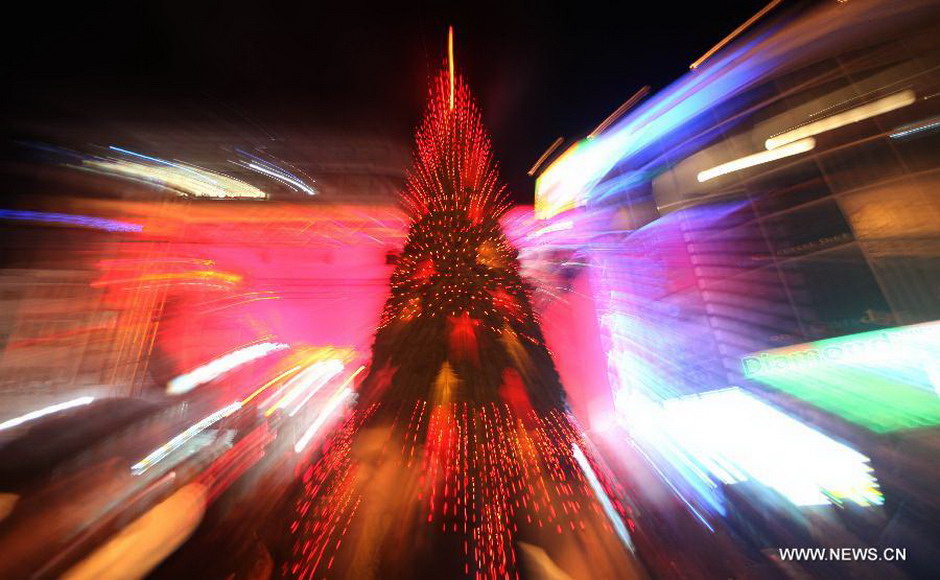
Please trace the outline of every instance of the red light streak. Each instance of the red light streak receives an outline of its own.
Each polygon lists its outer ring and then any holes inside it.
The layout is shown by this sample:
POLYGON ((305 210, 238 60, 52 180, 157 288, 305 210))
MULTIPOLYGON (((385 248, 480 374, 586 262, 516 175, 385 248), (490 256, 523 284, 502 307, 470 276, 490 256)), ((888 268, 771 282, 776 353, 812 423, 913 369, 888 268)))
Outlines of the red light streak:
POLYGON ((449 26, 448 33, 448 60, 450 83, 450 111, 454 109, 455 73, 453 40, 453 26, 449 26))
MULTIPOLYGON (((322 457, 304 473, 304 493, 296 503, 297 517, 290 526, 295 536, 291 574, 299 578, 322 577, 330 562, 354 557, 342 551, 343 539, 351 529, 357 534, 367 533, 370 519, 361 510, 373 510, 375 503, 362 500, 385 494, 390 480, 401 490, 414 490, 403 498, 380 505, 401 526, 427 527, 430 533, 459 536, 465 561, 460 567, 477 578, 518 578, 516 543, 529 540, 544 527, 561 536, 578 536, 586 528, 613 531, 583 466, 586 458, 606 494, 616 498, 620 491, 611 487, 588 452, 589 446, 569 414, 559 411, 521 415, 507 405, 458 403, 434 405, 417 400, 405 425, 386 424, 386 442, 376 456, 354 451, 353 442, 364 427, 373 430, 376 405, 353 414, 322 447, 322 457), (583 450, 584 458, 577 458, 573 449, 583 450), (369 477, 356 477, 365 468, 369 477)), ((613 507, 626 519, 622 504, 614 500, 613 507)))

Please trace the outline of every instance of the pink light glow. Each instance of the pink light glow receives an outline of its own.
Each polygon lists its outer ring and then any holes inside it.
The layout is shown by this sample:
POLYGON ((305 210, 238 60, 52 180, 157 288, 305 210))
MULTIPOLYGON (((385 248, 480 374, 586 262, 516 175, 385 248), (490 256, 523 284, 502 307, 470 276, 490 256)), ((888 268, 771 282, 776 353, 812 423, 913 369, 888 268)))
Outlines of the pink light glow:
MULTIPOLYGON (((398 210, 388 207, 334 206, 268 206, 252 209, 191 204, 184 213, 160 205, 123 204, 135 218, 145 223, 150 237, 144 244, 117 244, 113 259, 100 262, 101 275, 96 285, 104 289, 108 301, 118 310, 130 314, 143 301, 162 303, 159 327, 153 346, 152 373, 159 384, 249 344, 265 341, 302 346, 336 346, 367 354, 387 292, 391 266, 387 264, 387 253, 397 251, 404 237, 405 219, 398 210), (206 277, 205 272, 225 273, 206 277)), ((271 366, 283 356, 280 352, 225 375, 248 392, 272 377, 271 366)), ((128 315, 119 323, 129 330, 147 321, 128 315)))

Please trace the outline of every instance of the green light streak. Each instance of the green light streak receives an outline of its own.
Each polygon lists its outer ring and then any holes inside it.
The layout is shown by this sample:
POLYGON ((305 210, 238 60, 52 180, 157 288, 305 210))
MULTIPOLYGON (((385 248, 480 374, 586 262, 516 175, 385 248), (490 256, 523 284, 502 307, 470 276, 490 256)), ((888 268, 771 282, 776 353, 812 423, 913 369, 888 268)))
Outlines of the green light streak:
POLYGON ((934 426, 940 424, 940 398, 937 394, 937 381, 940 376, 940 323, 926 323, 841 337, 757 353, 742 358, 745 375, 752 380, 789 394, 817 407, 877 433, 934 426))

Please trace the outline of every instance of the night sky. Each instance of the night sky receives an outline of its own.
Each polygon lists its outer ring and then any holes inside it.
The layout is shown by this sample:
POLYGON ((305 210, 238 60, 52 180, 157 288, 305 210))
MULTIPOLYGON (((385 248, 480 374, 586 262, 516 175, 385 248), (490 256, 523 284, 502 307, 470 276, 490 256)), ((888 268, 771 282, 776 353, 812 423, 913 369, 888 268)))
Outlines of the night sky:
POLYGON ((53 6, 42 2, 21 3, 27 14, 6 20, 3 38, 7 84, 5 122, 29 114, 53 127, 59 118, 81 116, 81 102, 97 101, 96 113, 85 118, 86 123, 107 123, 100 110, 139 110, 145 120, 150 108, 172 109, 179 100, 198 98, 209 117, 256 126, 296 124, 334 132, 369 132, 397 141, 408 141, 423 109, 429 72, 443 62, 447 24, 456 26, 457 62, 480 101, 504 175, 518 201, 531 200, 533 182, 524 173, 556 137, 582 137, 644 84, 659 89, 686 72, 689 64, 764 5, 762 0, 723 0, 717 3, 632 2, 386 2, 370 7, 360 2, 215 2, 77 3, 53 6))

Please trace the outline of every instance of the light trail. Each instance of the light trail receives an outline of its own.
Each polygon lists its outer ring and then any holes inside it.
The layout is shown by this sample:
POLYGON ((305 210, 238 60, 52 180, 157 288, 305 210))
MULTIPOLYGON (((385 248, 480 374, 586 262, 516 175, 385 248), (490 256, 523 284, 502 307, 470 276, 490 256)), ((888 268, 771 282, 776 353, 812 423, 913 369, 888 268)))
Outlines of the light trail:
POLYGON ((0 431, 16 427, 44 416, 72 408, 89 404, 95 399, 91 396, 84 396, 61 403, 56 404, 36 410, 15 418, 6 421, 0 424, 0 431))
POLYGON ((131 467, 131 472, 135 475, 141 475, 157 463, 162 460, 197 435, 215 423, 237 411, 242 406, 242 402, 234 402, 229 405, 211 414, 194 424, 159 447, 131 467))
POLYGON ((175 395, 186 393, 200 385, 210 381, 242 365, 277 351, 289 348, 289 345, 281 343, 263 342, 245 347, 218 358, 189 372, 172 379, 167 386, 167 393, 175 395))

